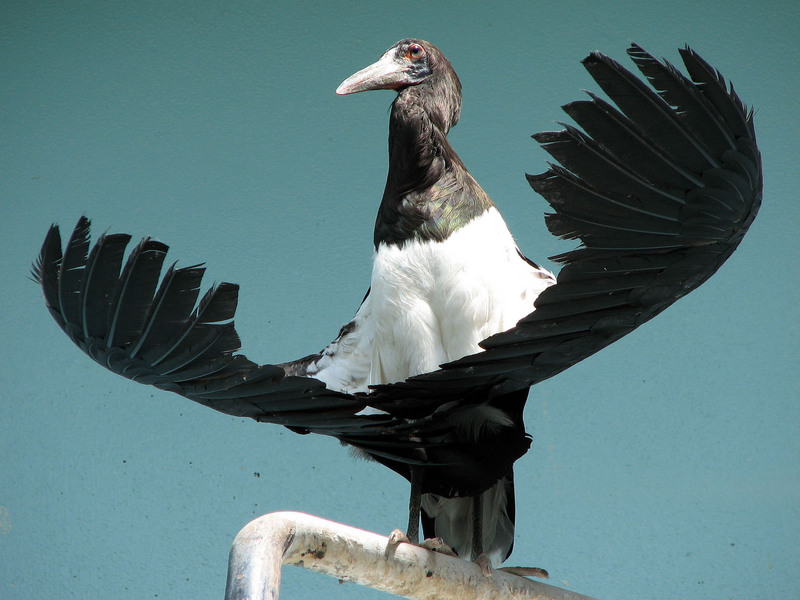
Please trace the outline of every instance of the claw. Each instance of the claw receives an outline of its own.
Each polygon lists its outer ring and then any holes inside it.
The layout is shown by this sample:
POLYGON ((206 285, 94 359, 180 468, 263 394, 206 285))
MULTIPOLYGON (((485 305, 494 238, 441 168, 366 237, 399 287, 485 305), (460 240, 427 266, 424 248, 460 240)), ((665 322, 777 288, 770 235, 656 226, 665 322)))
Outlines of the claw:
POLYGON ((472 561, 479 566, 483 575, 487 577, 491 577, 492 575, 493 567, 490 558, 484 553, 479 554, 476 558, 472 561))

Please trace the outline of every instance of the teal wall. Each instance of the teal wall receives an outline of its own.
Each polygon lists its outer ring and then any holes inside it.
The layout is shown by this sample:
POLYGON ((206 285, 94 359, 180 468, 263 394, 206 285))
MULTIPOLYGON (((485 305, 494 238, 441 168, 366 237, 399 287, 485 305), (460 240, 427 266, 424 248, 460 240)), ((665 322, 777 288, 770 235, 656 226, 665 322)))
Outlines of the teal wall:
MULTIPOLYGON (((238 2, 44 2, 4 0, 0 5, 0 315, 0 598, 222 598, 229 542, 246 521, 270 511, 299 510, 386 534, 405 523, 408 484, 383 468, 354 459, 334 441, 224 416, 180 398, 108 374, 76 350, 51 320, 26 272, 51 221, 70 229, 81 213, 93 218, 96 235, 107 228, 164 239, 184 265, 207 260, 210 280, 230 280, 243 285, 237 323, 247 355, 262 362, 292 359, 321 348, 353 313, 368 286, 373 220, 385 178, 388 92, 335 97, 335 86, 404 36, 424 37, 444 49, 463 81, 465 107, 451 140, 472 172, 499 205, 526 254, 539 261, 571 246, 551 239, 541 217, 546 205, 528 188, 522 173, 544 171, 547 157, 528 136, 565 118, 558 107, 594 86, 578 60, 598 48, 623 61, 630 40, 678 62, 676 48, 688 42, 732 81, 745 101, 754 105, 766 176, 764 209, 740 249, 709 283, 627 338, 532 391, 525 415, 534 448, 518 464, 518 534, 512 563, 546 567, 555 584, 602 598, 797 598, 800 594, 800 405, 797 241, 800 140, 799 2, 535 2, 507 4, 412 2, 334 4, 238 2)), ((297 569, 284 570, 284 598, 378 598, 386 596, 297 569)))

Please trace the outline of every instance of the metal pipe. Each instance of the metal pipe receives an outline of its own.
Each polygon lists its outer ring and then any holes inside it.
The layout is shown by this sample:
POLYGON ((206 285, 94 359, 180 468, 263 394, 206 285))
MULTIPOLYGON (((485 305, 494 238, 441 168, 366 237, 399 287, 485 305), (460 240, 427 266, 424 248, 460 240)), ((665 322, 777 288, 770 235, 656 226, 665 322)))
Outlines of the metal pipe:
POLYGON ((415 600, 440 600, 446 598, 465 600, 594 600, 588 597, 494 569, 488 577, 477 564, 405 543, 390 546, 387 537, 298 512, 276 512, 257 518, 244 527, 235 538, 231 549, 225 599, 230 600, 278 600, 282 564, 291 564, 323 573, 344 581, 349 581, 415 600))

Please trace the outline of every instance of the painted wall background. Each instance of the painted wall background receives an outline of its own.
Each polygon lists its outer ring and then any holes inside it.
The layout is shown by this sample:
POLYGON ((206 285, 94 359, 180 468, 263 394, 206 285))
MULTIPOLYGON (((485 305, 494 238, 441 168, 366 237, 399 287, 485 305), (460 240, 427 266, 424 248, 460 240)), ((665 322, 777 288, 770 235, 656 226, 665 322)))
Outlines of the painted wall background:
MULTIPOLYGON (((525 415, 534 448, 518 465, 518 528, 513 563, 549 568, 553 583, 601 598, 791 598, 800 596, 800 453, 798 207, 800 5, 795 2, 602 2, 452 3, 46 2, 5 0, 0 6, 0 305, 0 598, 222 598, 230 540, 254 516, 278 510, 300 510, 382 533, 405 524, 406 482, 379 466, 355 461, 334 441, 228 417, 182 399, 114 376, 85 358, 53 324, 27 271, 51 222, 70 230, 81 213, 93 218, 96 235, 108 228, 163 239, 182 264, 208 261, 208 282, 226 280, 242 284, 237 324, 247 356, 267 363, 294 358, 322 348, 354 312, 368 285, 373 219, 384 184, 389 91, 338 98, 332 93, 341 80, 375 59, 396 40, 411 35, 431 40, 448 55, 464 83, 464 112, 450 139, 471 171, 500 206, 525 253, 539 261, 571 246, 551 239, 540 218, 546 204, 528 188, 522 173, 543 171, 547 157, 528 136, 566 118, 558 107, 594 85, 578 61, 597 48, 624 62, 629 41, 678 62, 676 48, 688 42, 731 80, 745 101, 754 106, 766 177, 763 211, 739 250, 710 282, 631 336, 532 391, 525 415)), ((284 570, 283 598, 379 598, 382 594, 295 569, 284 570)))

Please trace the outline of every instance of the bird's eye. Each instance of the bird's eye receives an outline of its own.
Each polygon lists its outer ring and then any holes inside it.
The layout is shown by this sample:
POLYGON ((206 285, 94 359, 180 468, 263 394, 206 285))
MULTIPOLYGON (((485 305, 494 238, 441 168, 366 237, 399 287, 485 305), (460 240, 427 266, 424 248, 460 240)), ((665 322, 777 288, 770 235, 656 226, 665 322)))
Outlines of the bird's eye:
POLYGON ((425 50, 421 45, 417 44, 413 44, 408 47, 407 53, 407 57, 414 60, 422 58, 425 54, 425 50))

